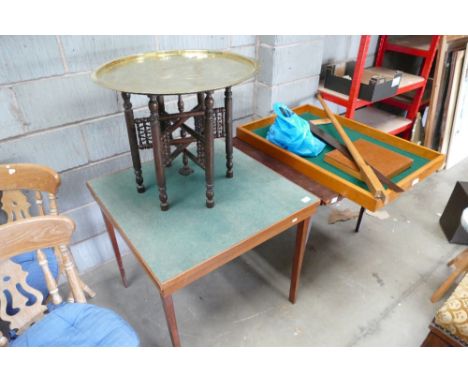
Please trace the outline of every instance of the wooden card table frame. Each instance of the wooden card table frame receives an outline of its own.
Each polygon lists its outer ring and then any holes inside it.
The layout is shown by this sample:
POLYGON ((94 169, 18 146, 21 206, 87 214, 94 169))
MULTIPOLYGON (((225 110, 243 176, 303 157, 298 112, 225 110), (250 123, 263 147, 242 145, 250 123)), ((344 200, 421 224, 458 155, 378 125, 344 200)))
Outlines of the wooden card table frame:
MULTIPOLYGON (((257 150, 280 162, 313 181, 344 197, 353 201, 361 206, 356 229, 358 231, 365 210, 376 211, 399 197, 403 194, 387 188, 384 192, 386 201, 377 198, 371 193, 363 182, 324 162, 323 156, 333 148, 328 147, 316 158, 303 158, 276 145, 266 139, 266 133, 275 120, 275 114, 270 116, 238 126, 236 130, 237 138, 257 150)), ((351 140, 365 139, 389 149, 412 158, 414 162, 411 168, 403 172, 391 180, 405 191, 409 190, 418 183, 441 168, 444 164, 445 156, 438 152, 383 132, 348 118, 336 115, 336 118, 345 129, 351 140)), ((324 110, 311 105, 303 105, 292 109, 297 114, 308 120, 322 119, 327 116, 324 110)), ((331 124, 321 124, 321 128, 339 140, 341 139, 331 124)))
MULTIPOLYGON (((172 342, 177 347, 180 343, 172 295, 177 291, 215 270, 289 228, 296 227, 296 246, 293 259, 289 299, 293 304, 296 300, 310 221, 319 203, 318 198, 235 148, 235 163, 238 170, 235 178, 226 179, 222 168, 214 173, 220 193, 217 208, 210 210, 199 204, 196 197, 202 194, 199 185, 204 179, 204 173, 196 168, 189 180, 179 177, 175 168, 167 168, 167 178, 173 191, 174 203, 170 210, 161 214, 151 195, 143 194, 136 198, 132 184, 127 181, 133 177, 131 169, 88 181, 87 185, 102 212, 115 254, 124 286, 128 284, 115 234, 118 231, 160 293, 172 342), (192 198, 183 197, 188 193, 192 194, 192 198)), ((219 160, 224 157, 224 145, 218 140, 215 144, 215 159, 219 160)), ((157 188, 155 178, 150 176, 147 181, 148 188, 157 188)), ((151 163, 145 163, 142 168, 151 167, 151 163)))

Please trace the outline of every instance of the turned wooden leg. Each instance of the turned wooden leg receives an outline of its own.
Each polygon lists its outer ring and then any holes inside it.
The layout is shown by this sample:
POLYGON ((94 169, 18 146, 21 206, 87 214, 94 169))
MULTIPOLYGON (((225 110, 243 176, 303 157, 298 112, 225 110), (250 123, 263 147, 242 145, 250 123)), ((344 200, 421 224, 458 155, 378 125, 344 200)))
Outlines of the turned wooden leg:
POLYGON ((164 296, 161 295, 161 299, 162 301, 168 327, 171 339, 173 346, 177 347, 181 346, 180 341, 177 325, 174 307, 173 302, 172 295, 164 296))
POLYGON ((231 87, 227 87, 225 90, 225 134, 226 156, 226 169, 227 167, 226 176, 228 178, 233 178, 233 144, 232 114, 232 94, 231 87))
POLYGON ((128 136, 132 160, 137 186, 137 191, 142 194, 145 190, 145 186, 143 184, 143 179, 142 175, 141 162, 137 140, 136 131, 134 121, 134 115, 132 105, 130 101, 131 94, 123 92, 121 93, 124 103, 124 110, 128 136))
MULTIPOLYGON (((179 174, 184 175, 182 176, 187 176, 193 173, 195 171, 194 170, 190 168, 189 163, 187 152, 188 148, 184 149, 182 155, 182 159, 183 167, 179 169, 179 174)), ((184 111, 184 102, 181 95, 179 95, 178 98, 178 111, 181 113, 185 112, 184 111)), ((180 129, 180 135, 181 139, 186 137, 186 132, 182 126, 180 129)))
POLYGON ((433 294, 431 297, 431 302, 435 303, 441 299, 450 288, 460 275, 468 271, 468 250, 464 250, 458 255, 453 259, 449 261, 448 266, 454 266, 455 268, 453 272, 449 276, 439 287, 433 294))
POLYGON ((214 155, 213 120, 213 108, 214 104, 213 95, 213 91, 206 92, 205 104, 204 133, 205 143, 205 169, 206 191, 206 206, 210 208, 214 207, 214 187, 213 183, 214 171, 214 155))
POLYGON ((163 158, 162 151, 161 132, 159 120, 157 96, 151 95, 149 98, 150 121, 152 134, 154 162, 155 166, 156 178, 159 191, 160 207, 163 212, 169 209, 168 198, 166 191, 166 184, 165 179, 163 158))
POLYGON ((128 283, 126 277, 125 270, 123 264, 121 254, 118 245, 116 237, 114 228, 111 222, 103 212, 101 210, 107 231, 109 235, 114 252, 118 266, 122 281, 125 288, 129 287, 128 286, 128 283))
POLYGON ((296 243, 295 251, 292 270, 291 277, 290 291, 289 298, 290 302, 295 303, 296 301, 297 293, 299 285, 299 280, 303 262, 307 240, 308 235, 307 235, 309 226, 311 221, 311 216, 303 221, 297 224, 296 243))

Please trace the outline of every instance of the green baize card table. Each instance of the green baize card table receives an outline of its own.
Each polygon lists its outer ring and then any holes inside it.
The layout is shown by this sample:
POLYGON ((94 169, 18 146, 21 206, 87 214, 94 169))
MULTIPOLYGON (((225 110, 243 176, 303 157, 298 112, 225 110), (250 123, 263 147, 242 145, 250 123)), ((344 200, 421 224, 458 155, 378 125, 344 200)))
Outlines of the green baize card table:
MULTIPOLYGON (((289 299, 293 304, 296 299, 299 278, 311 218, 319 204, 318 198, 240 151, 234 150, 234 160, 238 170, 234 178, 225 178, 224 162, 224 142, 215 142, 215 182, 217 191, 215 208, 208 210, 203 202, 203 192, 204 172, 197 168, 190 177, 178 177, 176 166, 167 168, 167 182, 173 193, 171 209, 162 213, 154 196, 158 191, 153 173, 148 169, 148 192, 141 194, 134 193, 133 170, 129 169, 89 181, 87 185, 101 209, 116 257, 123 283, 127 286, 124 269, 115 235, 116 228, 159 291, 161 297, 173 346, 180 345, 172 296, 173 293, 293 226, 297 226, 296 243, 292 268, 289 299)), ((152 164, 148 162, 142 166, 151 168, 152 164)))

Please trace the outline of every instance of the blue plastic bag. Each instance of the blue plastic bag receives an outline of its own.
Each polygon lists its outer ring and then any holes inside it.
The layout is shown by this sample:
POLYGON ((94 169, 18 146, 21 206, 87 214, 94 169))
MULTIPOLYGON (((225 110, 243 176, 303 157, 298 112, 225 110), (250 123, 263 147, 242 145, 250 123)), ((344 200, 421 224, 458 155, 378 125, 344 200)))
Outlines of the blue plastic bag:
POLYGON ((274 123, 270 128, 267 135, 267 140, 287 150, 304 157, 314 157, 320 154, 325 147, 325 143, 317 138, 311 133, 309 123, 289 109, 286 105, 279 103, 274 103, 273 110, 277 116, 274 123))

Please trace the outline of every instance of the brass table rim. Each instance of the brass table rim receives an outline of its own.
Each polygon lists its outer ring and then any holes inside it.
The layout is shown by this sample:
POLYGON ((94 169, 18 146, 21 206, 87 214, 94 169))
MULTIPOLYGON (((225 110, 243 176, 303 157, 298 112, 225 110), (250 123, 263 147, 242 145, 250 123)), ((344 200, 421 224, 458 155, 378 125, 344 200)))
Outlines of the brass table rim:
POLYGON ((254 76, 259 68, 259 64, 254 60, 242 55, 233 52, 214 50, 159 50, 140 53, 121 57, 107 62, 98 67, 91 75, 91 79, 99 85, 114 90, 134 94, 176 95, 189 94, 195 94, 200 92, 211 91, 222 89, 239 84, 254 76), (190 91, 178 89, 169 92, 159 93, 136 91, 127 86, 122 86, 103 79, 103 75, 111 70, 129 63, 142 62, 147 58, 163 58, 175 56, 185 56, 189 57, 199 55, 228 58, 234 61, 245 63, 246 67, 250 66, 250 70, 244 75, 234 79, 222 85, 211 87, 192 89, 190 91))

